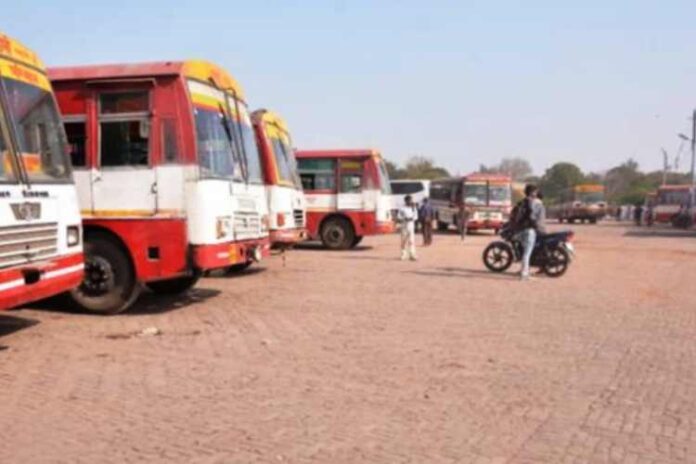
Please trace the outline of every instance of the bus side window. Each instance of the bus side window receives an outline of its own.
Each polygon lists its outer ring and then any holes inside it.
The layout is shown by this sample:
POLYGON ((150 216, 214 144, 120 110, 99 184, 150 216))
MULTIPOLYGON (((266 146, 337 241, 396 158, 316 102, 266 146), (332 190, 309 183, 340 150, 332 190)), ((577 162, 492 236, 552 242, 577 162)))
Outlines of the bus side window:
POLYGON ((105 167, 132 166, 147 166, 149 161, 150 118, 149 109, 149 95, 147 91, 130 91, 132 92, 106 93, 100 95, 99 104, 100 144, 100 166, 105 167))
POLYGON ((298 160, 298 169, 300 173, 303 189, 308 191, 329 190, 336 190, 336 179, 335 164, 334 160, 308 159, 298 160))
POLYGON ((342 160, 339 164, 341 175, 340 193, 358 193, 362 191, 363 185, 363 163, 360 161, 346 160, 342 160))
POLYGON ((175 118, 163 118, 161 121, 162 145, 163 154, 162 158, 165 163, 176 163, 178 159, 177 137, 176 122, 175 118))
POLYGON ((70 157, 73 167, 78 168, 86 167, 86 142, 87 138, 86 131, 86 122, 66 122, 64 125, 70 151, 70 157))

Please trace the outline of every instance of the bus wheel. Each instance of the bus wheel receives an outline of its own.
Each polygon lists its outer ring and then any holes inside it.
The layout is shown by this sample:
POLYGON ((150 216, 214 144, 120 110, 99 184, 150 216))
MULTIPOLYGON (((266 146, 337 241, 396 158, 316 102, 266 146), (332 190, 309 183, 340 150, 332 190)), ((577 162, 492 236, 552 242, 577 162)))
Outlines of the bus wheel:
POLYGON ((345 250, 351 248, 352 245, 355 238, 355 233, 351 224, 348 220, 338 217, 328 219, 322 226, 321 233, 322 244, 327 248, 335 250, 345 250))
POLYGON ((77 288, 72 290, 70 294, 75 303, 81 308, 89 312, 108 315, 122 312, 129 308, 137 298, 141 289, 137 281, 134 270, 126 253, 118 243, 105 234, 91 234, 86 240, 84 245, 85 265, 85 274, 83 282, 77 288))
POLYGON ((199 273, 191 276, 187 276, 164 280, 146 283, 147 287, 155 293, 166 295, 174 295, 183 293, 194 287, 200 278, 199 273))
POLYGON ((443 232, 447 231, 449 228, 449 224, 445 222, 442 222, 438 220, 437 223, 437 227, 438 231, 443 232))
POLYGON ((592 218, 590 218, 589 222, 592 224, 596 224, 598 222, 596 217, 592 218))
POLYGON ((352 243, 352 248, 356 247, 362 242, 363 238, 363 236, 355 236, 355 237, 352 243))
POLYGON ((244 271, 250 267, 252 263, 252 261, 248 261, 243 263, 242 263, 229 266, 229 267, 225 268, 225 274, 228 275, 232 275, 240 273, 244 271))
POLYGON ((562 224, 564 220, 562 216, 559 216, 558 218, 558 222, 562 224))

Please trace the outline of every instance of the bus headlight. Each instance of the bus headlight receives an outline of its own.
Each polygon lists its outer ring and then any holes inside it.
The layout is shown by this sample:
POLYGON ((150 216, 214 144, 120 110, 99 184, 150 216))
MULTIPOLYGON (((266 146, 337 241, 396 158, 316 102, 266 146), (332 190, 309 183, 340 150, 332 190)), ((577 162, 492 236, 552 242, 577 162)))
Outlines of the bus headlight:
POLYGON ((232 222, 230 216, 220 217, 216 218, 216 235, 217 239, 223 238, 229 235, 231 235, 232 231, 232 222))
POLYGON ((80 226, 68 226, 66 235, 67 239, 67 245, 70 247, 77 246, 80 244, 81 238, 80 230, 80 226))

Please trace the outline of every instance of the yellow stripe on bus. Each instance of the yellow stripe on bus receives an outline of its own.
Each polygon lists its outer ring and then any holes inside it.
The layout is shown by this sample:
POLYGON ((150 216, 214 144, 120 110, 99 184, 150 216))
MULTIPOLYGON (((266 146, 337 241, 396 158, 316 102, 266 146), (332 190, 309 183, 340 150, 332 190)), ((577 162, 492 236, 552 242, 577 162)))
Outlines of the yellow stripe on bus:
POLYGON ((4 77, 28 84, 49 92, 51 91, 50 83, 46 75, 19 63, 0 58, 0 74, 4 77))

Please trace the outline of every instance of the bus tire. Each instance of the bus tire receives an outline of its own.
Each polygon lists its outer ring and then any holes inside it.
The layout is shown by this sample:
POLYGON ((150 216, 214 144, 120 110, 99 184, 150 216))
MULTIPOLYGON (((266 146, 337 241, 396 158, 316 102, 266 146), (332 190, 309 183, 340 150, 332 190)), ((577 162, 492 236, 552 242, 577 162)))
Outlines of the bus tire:
POLYGON ((326 248, 334 250, 346 250, 351 248, 356 235, 352 225, 347 219, 340 217, 328 218, 322 225, 321 230, 321 241, 326 248))
POLYGON ((445 222, 438 220, 437 223, 437 230, 441 232, 444 232, 448 230, 449 228, 449 224, 445 222))
POLYGON ((128 309, 138 297, 141 289, 136 277, 133 266, 127 253, 119 243, 108 235, 103 233, 92 233, 87 236, 84 245, 85 267, 85 277, 82 283, 70 292, 71 299, 83 310, 93 313, 107 315, 118 314, 128 309))
POLYGON ((189 290, 196 285, 201 275, 195 274, 195 275, 157 281, 147 283, 146 286, 152 291, 157 294, 168 295, 174 295, 181 294, 189 290))
POLYGON ((598 220, 596 217, 592 217, 594 218, 590 218, 589 222, 592 224, 597 224, 598 220))
POLYGON ((358 246, 362 241, 363 240, 363 236, 358 236, 356 235, 352 243, 352 246, 350 247, 354 248, 358 246))
POLYGON ((246 262, 232 265, 225 268, 225 275, 233 275, 238 274, 244 271, 249 268, 252 264, 252 261, 248 261, 246 262))

